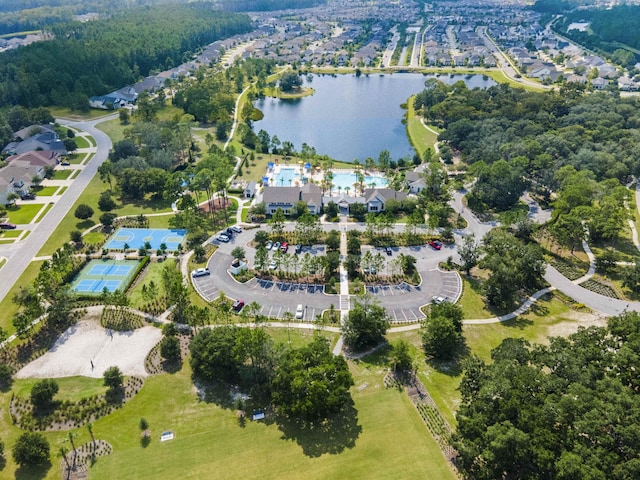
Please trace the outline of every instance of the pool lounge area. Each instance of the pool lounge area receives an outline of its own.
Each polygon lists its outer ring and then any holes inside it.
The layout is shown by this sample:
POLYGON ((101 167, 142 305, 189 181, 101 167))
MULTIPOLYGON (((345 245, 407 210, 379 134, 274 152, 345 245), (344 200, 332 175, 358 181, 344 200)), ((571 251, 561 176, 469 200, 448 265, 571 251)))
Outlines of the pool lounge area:
MULTIPOLYGON (((308 163, 302 165, 269 163, 267 170, 262 182, 265 186, 284 187, 298 187, 310 182, 321 185, 324 179, 325 175, 324 171, 320 169, 313 170, 312 166, 308 163)), ((331 191, 326 190, 325 195, 332 196, 338 196, 343 192, 348 194, 357 195, 361 195, 360 188, 384 188, 388 186, 388 180, 381 174, 365 171, 362 183, 358 182, 358 175, 354 169, 333 169, 333 174, 331 191)))

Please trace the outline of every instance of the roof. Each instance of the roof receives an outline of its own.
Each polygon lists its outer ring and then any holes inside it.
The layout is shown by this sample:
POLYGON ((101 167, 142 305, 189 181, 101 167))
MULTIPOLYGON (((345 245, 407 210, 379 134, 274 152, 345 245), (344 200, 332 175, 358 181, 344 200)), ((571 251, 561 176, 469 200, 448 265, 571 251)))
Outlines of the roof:
POLYGON ((287 187, 265 186, 263 193, 263 200, 265 204, 284 204, 295 205, 300 199, 300 189, 296 187, 287 187))
POLYGON ((46 124, 41 125, 31 125, 15 132, 13 135, 13 139, 19 139, 24 140, 34 135, 45 132, 45 131, 54 132, 53 126, 46 124))
POLYGON ((364 197, 367 203, 375 199, 376 199, 384 203, 389 200, 392 199, 399 201, 403 200, 407 198, 407 193, 403 192, 399 192, 395 190, 388 188, 377 188, 373 189, 364 189, 364 197))
POLYGON ((1 151, 4 153, 9 153, 14 155, 21 154, 31 151, 36 151, 40 150, 47 151, 52 151, 65 156, 67 153, 63 142, 59 140, 55 132, 50 131, 46 131, 32 136, 20 142, 11 142, 1 151))
POLYGON ((245 188, 245 191, 255 191, 257 186, 257 183, 254 181, 250 181, 245 188))
POLYGON ((309 205, 320 206, 322 205, 322 191, 318 185, 310 183, 308 183, 301 187, 300 188, 300 197, 303 201, 309 205))
POLYGON ((59 156, 56 152, 50 151, 30 151, 22 154, 10 156, 6 159, 9 164, 14 165, 32 165, 38 167, 53 165, 58 164, 59 156))

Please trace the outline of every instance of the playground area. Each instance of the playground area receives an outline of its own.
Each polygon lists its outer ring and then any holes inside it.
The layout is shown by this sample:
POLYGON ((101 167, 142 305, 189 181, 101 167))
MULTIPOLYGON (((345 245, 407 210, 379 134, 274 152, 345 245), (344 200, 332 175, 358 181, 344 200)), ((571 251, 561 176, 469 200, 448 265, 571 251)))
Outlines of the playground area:
POLYGON ((108 250, 116 250, 139 249, 144 247, 148 242, 151 250, 159 250, 164 243, 167 251, 176 251, 183 242, 187 232, 183 229, 157 229, 135 228, 123 228, 117 230, 107 243, 104 248, 108 250))
POLYGON ((101 294, 105 289, 110 292, 118 290, 125 291, 132 280, 133 275, 139 262, 128 260, 91 260, 80 272, 72 284, 72 290, 78 293, 87 294, 101 294))

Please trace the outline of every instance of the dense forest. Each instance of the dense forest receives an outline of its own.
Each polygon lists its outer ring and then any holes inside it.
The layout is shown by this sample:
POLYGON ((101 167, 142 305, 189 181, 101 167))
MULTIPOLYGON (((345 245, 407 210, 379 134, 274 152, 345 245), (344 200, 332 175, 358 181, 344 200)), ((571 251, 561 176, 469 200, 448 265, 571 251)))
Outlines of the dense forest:
POLYGON ((249 31, 250 23, 248 16, 217 11, 208 3, 191 3, 186 5, 166 5, 133 9, 120 12, 107 19, 83 23, 71 22, 51 26, 51 32, 55 35, 55 40, 36 43, 16 50, 0 54, 0 106, 19 104, 28 107, 48 105, 62 105, 74 108, 86 108, 88 96, 106 93, 132 83, 154 70, 161 70, 175 66, 190 58, 197 49, 216 40, 249 31))
POLYGON ((567 338, 551 338, 549 345, 531 345, 522 339, 507 339, 492 352, 492 364, 487 364, 476 358, 469 359, 461 386, 462 404, 457 415, 458 425, 455 444, 460 454, 459 465, 466 475, 477 480, 510 479, 640 479, 640 398, 637 371, 640 348, 640 316, 634 312, 610 319, 607 328, 593 327, 581 330, 567 338))
POLYGON ((625 45, 635 49, 640 49, 640 6, 632 5, 619 5, 606 10, 597 9, 574 11, 559 20, 554 26, 556 30, 582 45, 593 50, 604 52, 611 56, 615 54, 621 58, 611 58, 617 63, 630 67, 638 61, 638 55, 634 55, 631 51, 620 48, 625 45), (586 22, 590 22, 589 31, 567 30, 568 26, 574 22, 586 22))

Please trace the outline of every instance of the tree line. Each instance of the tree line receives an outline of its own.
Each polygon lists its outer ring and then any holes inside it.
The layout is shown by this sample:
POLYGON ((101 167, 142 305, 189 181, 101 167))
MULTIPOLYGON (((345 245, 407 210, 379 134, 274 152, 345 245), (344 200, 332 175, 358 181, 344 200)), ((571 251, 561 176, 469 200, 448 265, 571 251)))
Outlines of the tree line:
POLYGON ((28 107, 48 105, 60 105, 81 109, 88 108, 88 97, 109 92, 135 82, 152 72, 171 68, 188 60, 197 49, 216 40, 249 31, 250 23, 248 16, 216 11, 207 3, 191 3, 187 5, 159 5, 152 8, 144 7, 117 12, 109 18, 88 22, 68 22, 52 25, 49 29, 55 40, 35 43, 0 55, 0 105, 22 105, 28 107))

